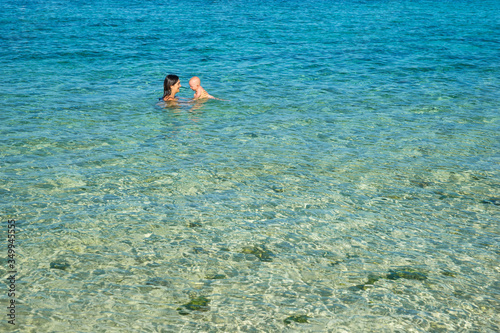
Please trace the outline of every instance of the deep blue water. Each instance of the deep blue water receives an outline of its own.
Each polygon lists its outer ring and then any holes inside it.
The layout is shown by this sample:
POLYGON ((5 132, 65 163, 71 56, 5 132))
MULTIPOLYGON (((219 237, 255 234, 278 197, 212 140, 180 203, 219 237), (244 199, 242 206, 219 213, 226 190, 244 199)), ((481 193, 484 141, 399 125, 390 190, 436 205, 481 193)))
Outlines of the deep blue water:
MULTIPOLYGON (((1 313, 0 330, 27 332, 367 332, 495 332, 499 330, 499 256, 500 2, 494 1, 176 1, 2 1, 0 20, 0 212, 3 236, 7 236, 6 220, 17 220, 17 323, 12 327, 1 313), (166 74, 181 76, 180 105, 167 108, 157 104, 166 74), (206 91, 221 99, 192 103, 188 79, 198 75, 206 91)), ((7 277, 7 245, 4 241, 1 275, 7 277)), ((10 300, 5 287, 0 295, 3 305, 10 300)))

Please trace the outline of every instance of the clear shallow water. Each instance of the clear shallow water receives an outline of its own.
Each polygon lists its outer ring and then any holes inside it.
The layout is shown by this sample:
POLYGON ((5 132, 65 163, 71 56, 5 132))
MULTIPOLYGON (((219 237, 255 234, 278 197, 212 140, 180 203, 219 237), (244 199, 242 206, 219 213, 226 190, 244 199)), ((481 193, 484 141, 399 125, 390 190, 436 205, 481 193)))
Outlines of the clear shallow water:
MULTIPOLYGON (((2 221, 17 219, 19 259, 17 331, 137 332, 382 331, 391 332, 498 331, 499 327, 499 149, 499 4, 494 1, 406 1, 300 2, 258 1, 194 1, 171 4, 158 1, 38 2, 5 1, 0 23, 1 54, 0 183, 2 221), (165 74, 178 74, 184 87, 178 96, 191 98, 187 80, 197 74, 209 93, 229 101, 211 101, 196 105, 185 103, 172 110, 156 106, 165 74), (307 323, 295 322, 289 317, 307 315, 307 323)), ((2 259, 2 276, 6 276, 6 259, 2 259)), ((3 319, 0 328, 14 330, 3 319)), ((7 303, 7 291, 0 296, 7 303)))

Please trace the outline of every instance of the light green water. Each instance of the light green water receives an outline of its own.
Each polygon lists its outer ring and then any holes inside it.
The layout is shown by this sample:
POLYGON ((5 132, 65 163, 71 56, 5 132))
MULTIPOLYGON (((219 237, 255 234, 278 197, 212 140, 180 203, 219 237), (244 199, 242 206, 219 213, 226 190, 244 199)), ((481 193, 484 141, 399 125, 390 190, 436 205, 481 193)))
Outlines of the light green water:
MULTIPOLYGON (((3 240, 7 234, 7 220, 16 219, 16 326, 8 325, 6 306, 0 316, 1 331, 32 332, 494 332, 499 330, 499 145, 498 4, 494 2, 331 2, 311 0, 304 4, 289 2, 180 2, 166 6, 160 1, 105 2, 99 5, 50 1, 27 6, 11 0, 4 5, 10 14, 0 20, 2 88, 0 94, 0 211, 3 240), (193 96, 186 81, 197 74, 208 92, 225 100, 196 104, 184 102, 177 108, 161 108, 156 105, 166 73, 179 74, 183 88, 178 95, 185 100, 193 96)), ((3 242, 0 272, 7 288, 7 243, 3 242)), ((6 287, 0 293, 1 305, 10 301, 6 287)))

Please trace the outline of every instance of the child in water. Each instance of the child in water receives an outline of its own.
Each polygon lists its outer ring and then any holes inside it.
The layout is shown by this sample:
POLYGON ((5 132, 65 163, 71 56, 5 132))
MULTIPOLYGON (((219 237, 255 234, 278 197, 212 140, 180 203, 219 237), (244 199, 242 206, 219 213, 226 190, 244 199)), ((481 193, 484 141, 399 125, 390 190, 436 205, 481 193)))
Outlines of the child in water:
POLYGON ((193 99, 202 99, 209 98, 214 99, 214 97, 207 93, 200 84, 200 80, 198 77, 194 76, 189 81, 189 85, 192 90, 196 92, 195 93, 193 97, 193 99))

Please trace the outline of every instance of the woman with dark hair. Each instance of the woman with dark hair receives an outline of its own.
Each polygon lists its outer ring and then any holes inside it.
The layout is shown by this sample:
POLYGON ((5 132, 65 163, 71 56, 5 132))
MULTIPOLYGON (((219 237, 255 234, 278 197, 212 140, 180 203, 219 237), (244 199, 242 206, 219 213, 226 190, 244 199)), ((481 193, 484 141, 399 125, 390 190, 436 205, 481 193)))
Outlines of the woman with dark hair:
POLYGON ((164 81, 164 90, 163 97, 159 99, 165 101, 172 101, 177 100, 174 95, 179 92, 181 86, 180 81, 178 76, 169 74, 171 75, 167 75, 164 81))

